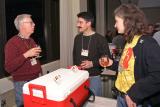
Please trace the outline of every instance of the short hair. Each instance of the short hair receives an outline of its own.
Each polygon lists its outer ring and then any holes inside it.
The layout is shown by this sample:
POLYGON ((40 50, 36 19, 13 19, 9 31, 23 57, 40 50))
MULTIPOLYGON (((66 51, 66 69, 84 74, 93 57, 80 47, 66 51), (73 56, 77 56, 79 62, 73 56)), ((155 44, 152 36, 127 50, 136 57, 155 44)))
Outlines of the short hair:
POLYGON ((91 27, 94 28, 95 28, 95 24, 94 21, 95 23, 94 15, 92 13, 88 12, 81 12, 77 14, 78 19, 79 18, 82 18, 87 21, 91 22, 91 27))
POLYGON ((125 29, 124 34, 127 40, 128 43, 129 41, 129 43, 134 39, 132 38, 136 35, 140 35, 145 34, 147 27, 147 22, 144 12, 137 7, 136 5, 132 4, 124 4, 120 5, 114 12, 114 15, 119 17, 123 19, 124 21, 124 25, 125 29))
POLYGON ((18 14, 14 21, 15 26, 18 31, 19 31, 20 24, 21 24, 24 18, 30 18, 32 16, 29 14, 20 14, 19 16, 18 14))

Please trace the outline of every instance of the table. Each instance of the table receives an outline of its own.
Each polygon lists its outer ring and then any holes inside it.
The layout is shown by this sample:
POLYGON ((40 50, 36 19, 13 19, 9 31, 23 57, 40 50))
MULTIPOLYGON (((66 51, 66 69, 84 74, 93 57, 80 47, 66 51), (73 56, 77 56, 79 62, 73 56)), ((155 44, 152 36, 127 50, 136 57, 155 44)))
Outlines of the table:
POLYGON ((102 72, 101 75, 104 76, 102 75, 107 76, 116 76, 116 71, 115 71, 108 69, 107 70, 102 72))
POLYGON ((82 107, 116 107, 117 101, 114 99, 109 98, 101 97, 96 96, 95 99, 95 101, 93 102, 88 102, 82 107))
POLYGON ((112 70, 108 69, 105 71, 104 70, 101 74, 102 84, 103 89, 102 87, 102 93, 103 97, 109 97, 111 98, 116 97, 112 95, 112 87, 114 86, 114 82, 116 77, 116 72, 112 70))

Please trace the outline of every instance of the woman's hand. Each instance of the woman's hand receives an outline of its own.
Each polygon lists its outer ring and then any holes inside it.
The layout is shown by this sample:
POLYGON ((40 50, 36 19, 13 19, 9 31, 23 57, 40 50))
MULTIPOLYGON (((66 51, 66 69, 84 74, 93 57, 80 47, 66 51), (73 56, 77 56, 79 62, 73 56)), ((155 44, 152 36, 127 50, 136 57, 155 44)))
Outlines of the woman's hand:
MULTIPOLYGON (((108 57, 107 60, 108 62, 106 66, 107 67, 111 66, 113 64, 113 60, 108 57)), ((103 60, 102 62, 103 58, 101 58, 99 60, 99 64, 103 67, 104 67, 103 64, 103 60)))
POLYGON ((125 95, 125 99, 128 107, 137 107, 135 102, 133 102, 131 98, 127 95, 125 95))

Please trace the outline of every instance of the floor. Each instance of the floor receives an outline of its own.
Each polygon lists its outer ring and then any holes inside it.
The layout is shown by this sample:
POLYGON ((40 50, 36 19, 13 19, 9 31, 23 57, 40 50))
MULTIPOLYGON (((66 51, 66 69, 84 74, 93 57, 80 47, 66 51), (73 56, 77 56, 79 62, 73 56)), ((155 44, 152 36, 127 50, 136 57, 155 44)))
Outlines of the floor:
POLYGON ((16 107, 15 104, 14 90, 11 90, 5 93, 0 95, 0 99, 6 102, 2 103, 4 104, 1 103, 0 107, 16 107))

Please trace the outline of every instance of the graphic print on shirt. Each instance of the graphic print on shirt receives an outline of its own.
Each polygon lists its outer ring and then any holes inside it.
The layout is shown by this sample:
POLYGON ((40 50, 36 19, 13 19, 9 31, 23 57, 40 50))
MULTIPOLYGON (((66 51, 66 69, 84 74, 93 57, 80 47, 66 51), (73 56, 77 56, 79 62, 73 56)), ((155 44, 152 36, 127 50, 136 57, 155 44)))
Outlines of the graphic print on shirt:
POLYGON ((119 63, 118 74, 117 79, 115 83, 116 88, 120 91, 126 93, 127 90, 135 83, 134 72, 135 57, 134 54, 133 49, 137 43, 139 39, 140 36, 135 36, 132 42, 131 43, 127 43, 124 49, 119 63))
POLYGON ((124 58, 123 62, 122 66, 123 64, 123 68, 127 69, 128 68, 128 64, 130 60, 133 53, 133 52, 132 48, 128 48, 126 54, 124 58))

